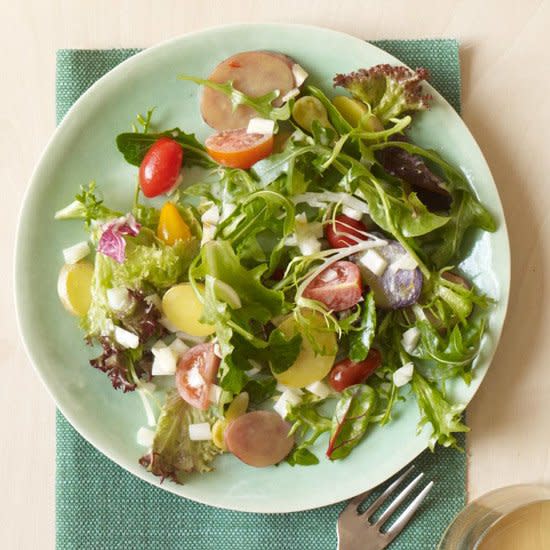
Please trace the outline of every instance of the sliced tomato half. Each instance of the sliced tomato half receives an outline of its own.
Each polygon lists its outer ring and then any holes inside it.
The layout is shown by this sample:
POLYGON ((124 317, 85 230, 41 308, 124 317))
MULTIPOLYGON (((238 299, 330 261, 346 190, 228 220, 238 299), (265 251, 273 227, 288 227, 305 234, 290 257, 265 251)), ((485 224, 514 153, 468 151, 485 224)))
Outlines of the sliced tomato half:
POLYGON ((323 271, 304 289, 303 297, 322 302, 329 310, 337 312, 345 310, 354 306, 361 300, 363 292, 363 288, 361 276, 359 268, 353 263, 348 261, 337 261, 323 271))
POLYGON ((207 343, 195 346, 188 350, 180 359, 175 376, 176 386, 181 397, 191 405, 196 408, 203 410, 207 410, 209 406, 209 396, 210 388, 215 379, 220 363, 220 358, 214 354, 214 344, 207 343))
POLYGON ((255 134, 250 134, 246 132, 246 128, 222 131, 215 134, 206 139, 205 144, 208 154, 219 163, 225 166, 236 168, 247 169, 260 160, 268 156, 272 153, 274 140, 273 135, 255 134))

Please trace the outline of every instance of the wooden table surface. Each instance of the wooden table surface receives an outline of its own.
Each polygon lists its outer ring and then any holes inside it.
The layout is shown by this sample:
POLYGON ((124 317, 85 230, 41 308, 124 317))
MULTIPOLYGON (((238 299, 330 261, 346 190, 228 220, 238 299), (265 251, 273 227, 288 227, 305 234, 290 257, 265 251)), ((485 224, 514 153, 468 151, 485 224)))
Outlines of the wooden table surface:
POLYGON ((22 348, 14 319, 12 259, 17 213, 32 170, 54 129, 54 96, 55 50, 61 48, 146 47, 193 30, 227 23, 261 21, 296 22, 329 27, 366 39, 393 38, 456 37, 461 43, 464 118, 489 162, 502 198, 510 234, 512 254, 512 287, 508 317, 495 360, 482 386, 468 410, 469 498, 474 498, 495 487, 522 482, 550 482, 550 292, 544 272, 550 261, 550 182, 550 1, 456 0, 329 1, 185 0, 95 0, 21 0, 3 3, 0 42, 2 64, 0 94, 0 124, 1 178, 0 222, 3 227, 0 338, 4 354, 0 402, 6 414, 0 425, 0 440, 4 441, 0 461, 0 519, 1 547, 8 549, 54 548, 54 511, 55 453, 54 404, 32 368, 22 348))

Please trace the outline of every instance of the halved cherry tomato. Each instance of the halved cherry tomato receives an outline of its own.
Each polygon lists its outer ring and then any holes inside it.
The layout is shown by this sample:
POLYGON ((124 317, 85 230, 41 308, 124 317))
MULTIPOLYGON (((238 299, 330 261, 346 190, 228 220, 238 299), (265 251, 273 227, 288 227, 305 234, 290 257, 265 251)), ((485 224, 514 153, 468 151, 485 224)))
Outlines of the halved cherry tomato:
POLYGON ((360 221, 349 217, 341 213, 340 215, 336 216, 334 222, 325 226, 325 234, 328 241, 332 248, 345 248, 356 244, 360 241, 368 240, 368 237, 364 234, 367 230, 367 227, 360 221))
POLYGON ((347 358, 337 363, 332 369, 329 375, 329 384, 334 390, 340 392, 352 385, 364 382, 381 364, 381 355, 378 350, 371 348, 366 359, 359 362, 354 362, 347 358))
POLYGON ((179 177, 183 159, 183 150, 180 144, 169 138, 165 137, 158 140, 150 147, 141 163, 139 171, 139 182, 144 195, 150 198, 164 193, 173 188, 179 177))
POLYGON ((157 231, 157 237, 169 245, 173 245, 179 240, 187 241, 191 236, 191 231, 181 216, 176 206, 170 202, 166 202, 161 209, 157 231))
POLYGON ((314 279, 309 284, 303 292, 303 297, 322 302, 329 310, 337 312, 345 310, 357 304, 362 299, 363 288, 360 270, 354 263, 347 261, 337 261, 324 270, 314 279))
POLYGON ((274 142, 273 135, 253 134, 246 133, 246 128, 222 131, 215 134, 206 139, 205 144, 208 154, 219 163, 225 166, 244 169, 247 169, 260 160, 270 155, 273 150, 273 146, 274 142))
POLYGON ((175 378, 176 386, 181 397, 187 402, 194 407, 203 410, 207 410, 209 406, 209 394, 211 385, 214 381, 220 364, 220 358, 214 354, 214 344, 209 343, 195 346, 188 350, 181 358, 178 364, 175 378))

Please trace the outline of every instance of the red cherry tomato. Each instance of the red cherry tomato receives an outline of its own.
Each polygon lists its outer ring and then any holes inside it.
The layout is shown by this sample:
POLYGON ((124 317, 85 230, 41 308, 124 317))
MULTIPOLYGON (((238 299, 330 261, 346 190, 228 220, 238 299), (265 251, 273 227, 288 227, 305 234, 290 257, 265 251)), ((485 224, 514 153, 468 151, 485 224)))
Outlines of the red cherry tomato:
POLYGON ((329 310, 337 312, 345 310, 357 304, 362 299, 363 288, 361 276, 359 268, 353 263, 348 261, 337 261, 324 270, 314 279, 309 284, 303 292, 303 297, 322 302, 329 310))
POLYGON ((345 248, 356 244, 360 241, 368 240, 368 237, 364 234, 367 230, 367 228, 361 221, 353 219, 343 214, 341 214, 335 217, 334 223, 325 226, 325 234, 328 241, 332 248, 345 248))
POLYGON ((248 134, 245 127, 240 129, 227 130, 219 132, 207 138, 205 142, 205 146, 209 155, 215 160, 222 165, 236 168, 247 169, 260 160, 272 154, 274 141, 273 135, 253 134, 248 134))
POLYGON ((209 406, 209 396, 210 388, 215 379, 220 363, 220 358, 214 354, 214 344, 209 343, 195 346, 188 350, 181 358, 178 364, 175 378, 176 386, 181 397, 191 405, 202 410, 207 410, 209 406))
POLYGON ((354 362, 347 358, 337 363, 332 369, 329 375, 329 384, 334 390, 340 392, 352 385, 364 382, 381 364, 381 355, 379 351, 371 348, 366 359, 359 362, 354 362))
POLYGON ((143 194, 147 197, 154 197, 167 192, 174 187, 180 174, 183 158, 183 150, 180 144, 169 138, 165 137, 158 140, 150 147, 141 163, 139 171, 139 181, 143 194))

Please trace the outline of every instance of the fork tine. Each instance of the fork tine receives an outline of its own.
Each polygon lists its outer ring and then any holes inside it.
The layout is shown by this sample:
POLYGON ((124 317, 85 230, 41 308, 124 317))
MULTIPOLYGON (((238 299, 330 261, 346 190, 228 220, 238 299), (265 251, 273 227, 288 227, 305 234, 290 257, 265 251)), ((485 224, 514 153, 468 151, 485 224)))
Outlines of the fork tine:
POLYGON ((378 527, 381 527, 405 499, 409 494, 416 486, 424 476, 424 473, 420 473, 417 477, 413 479, 393 501, 374 524, 378 527))
POLYGON ((355 508, 355 512, 357 509, 364 500, 372 493, 372 489, 361 494, 356 496, 352 499, 350 501, 346 507, 346 509, 349 508, 355 508))
POLYGON ((390 528, 385 535, 388 537, 389 542, 393 541, 398 534, 402 531, 409 521, 419 508, 434 484, 431 480, 428 484, 415 498, 390 528))
POLYGON ((414 465, 413 465, 409 468, 398 478, 389 486, 386 489, 369 507, 364 513, 363 516, 367 520, 382 505, 395 490, 410 473, 414 469, 414 465))

